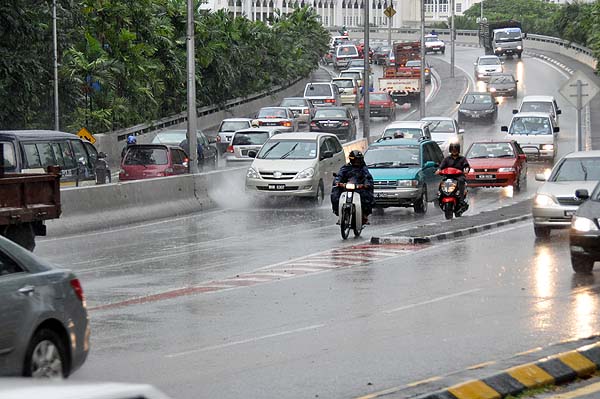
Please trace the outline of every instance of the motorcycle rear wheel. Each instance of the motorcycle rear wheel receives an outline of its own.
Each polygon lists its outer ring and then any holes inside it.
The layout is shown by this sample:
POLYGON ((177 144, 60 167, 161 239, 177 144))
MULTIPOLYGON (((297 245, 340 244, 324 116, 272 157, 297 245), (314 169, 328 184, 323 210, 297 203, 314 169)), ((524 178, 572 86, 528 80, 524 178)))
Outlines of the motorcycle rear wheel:
POLYGON ((351 211, 350 207, 346 206, 344 206, 342 210, 342 213, 340 217, 340 224, 341 236, 345 241, 348 237, 350 232, 351 226, 351 211))
POLYGON ((453 207, 451 203, 445 203, 443 207, 443 209, 446 221, 447 220, 451 220, 453 217, 453 211, 454 211, 453 207))

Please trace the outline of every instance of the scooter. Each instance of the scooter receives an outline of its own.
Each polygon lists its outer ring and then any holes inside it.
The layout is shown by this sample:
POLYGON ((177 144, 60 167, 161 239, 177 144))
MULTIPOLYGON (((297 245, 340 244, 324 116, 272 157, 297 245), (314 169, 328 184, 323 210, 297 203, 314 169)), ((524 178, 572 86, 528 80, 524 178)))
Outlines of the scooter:
POLYGON ((465 188, 464 198, 465 202, 461 205, 458 186, 458 178, 465 174, 460 169, 452 168, 446 168, 441 170, 439 174, 443 177, 439 185, 438 198, 439 207, 444 213, 446 219, 449 220, 453 218, 453 216, 460 217, 468 208, 468 204, 466 203, 467 191, 465 188))
POLYGON ((344 240, 348 238, 351 228, 353 231, 355 237, 359 237, 362 231, 362 210, 360 193, 354 191, 360 188, 360 185, 353 183, 340 183, 340 187, 344 190, 340 197, 338 208, 339 222, 341 231, 341 235, 344 240))

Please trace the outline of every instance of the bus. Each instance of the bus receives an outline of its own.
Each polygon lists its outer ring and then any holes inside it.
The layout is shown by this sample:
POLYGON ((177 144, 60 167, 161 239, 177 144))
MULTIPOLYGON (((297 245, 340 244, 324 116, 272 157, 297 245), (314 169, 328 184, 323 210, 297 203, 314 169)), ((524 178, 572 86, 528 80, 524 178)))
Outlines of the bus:
POLYGON ((4 171, 8 173, 46 173, 48 166, 61 166, 61 185, 71 185, 69 183, 95 179, 95 165, 98 154, 97 150, 91 143, 84 141, 75 134, 46 130, 18 130, 4 131, 0 130, 0 143, 3 149, 4 171))

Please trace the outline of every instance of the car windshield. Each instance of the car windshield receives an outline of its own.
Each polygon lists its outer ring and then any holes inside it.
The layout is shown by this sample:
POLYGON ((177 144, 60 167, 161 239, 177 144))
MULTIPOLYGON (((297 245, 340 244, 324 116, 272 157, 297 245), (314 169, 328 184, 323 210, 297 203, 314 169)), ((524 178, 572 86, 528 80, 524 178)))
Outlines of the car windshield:
POLYGON ((352 78, 356 80, 360 80, 361 78, 361 73, 359 72, 348 71, 344 71, 340 73, 340 77, 348 77, 352 78))
POLYGON ((332 92, 331 87, 327 84, 311 84, 306 87, 304 95, 309 97, 316 96, 332 96, 332 92))
POLYGON ((6 142, 2 142, 1 144, 3 148, 3 165, 5 169, 14 169, 16 166, 16 162, 14 148, 12 143, 6 142))
POLYGON ((317 152, 317 145, 315 140, 272 140, 264 144, 257 156, 260 159, 312 159, 316 158, 317 152))
POLYGON ((152 141, 152 144, 165 143, 175 143, 179 144, 180 143, 187 138, 187 133, 184 131, 171 131, 167 132, 162 132, 157 134, 152 141))
POLYGON ((370 99, 370 101, 388 101, 389 99, 388 95, 385 93, 370 93, 369 97, 370 99))
POLYGON ((492 103, 492 98, 490 95, 480 94, 470 94, 465 96, 463 100, 463 104, 488 104, 492 103))
POLYGON ((250 127, 250 123, 246 121, 224 121, 221 126, 222 127, 218 130, 221 132, 233 132, 250 127))
POLYGON ((347 117, 346 110, 338 109, 320 109, 316 111, 315 115, 315 119, 322 118, 345 118, 347 117))
POLYGON ((466 158, 472 159, 481 158, 514 158, 515 154, 512 146, 508 143, 474 143, 471 147, 467 153, 466 158))
POLYGON ((521 107, 520 112, 537 112, 552 113, 553 110, 551 102, 523 102, 521 107))
POLYGON ((514 117, 510 127, 509 134, 547 135, 553 134, 549 118, 547 117, 514 117))
POLYGON ((437 37, 426 37, 425 40, 427 42, 437 42, 441 40, 437 37))
POLYGON ((500 62, 499 58, 481 58, 479 61, 479 65, 501 65, 501 60, 500 62))
POLYGON ((507 31, 509 32, 504 31, 496 32, 494 36, 494 39, 498 41, 506 41, 517 40, 522 38, 522 35, 520 30, 515 30, 513 31, 507 31))
POLYGON ((340 88, 352 88, 354 87, 354 83, 352 79, 344 79, 342 80, 337 80, 333 81, 334 84, 340 88))
POLYGON ((383 46, 376 50, 377 53, 387 54, 391 49, 391 47, 387 46, 383 46))
POLYGON ((235 134, 232 141, 232 145, 262 145, 268 140, 269 136, 269 132, 263 131, 259 131, 255 132, 239 132, 235 134))
POLYGON ((419 138, 423 136, 423 131, 419 128, 413 128, 395 127, 386 128, 382 136, 382 137, 405 138, 419 138))
POLYGON ((416 60, 409 60, 411 61, 407 61, 406 64, 407 67, 420 67, 421 64, 420 61, 416 60))
POLYGON ((360 59, 355 59, 357 60, 352 60, 349 65, 351 67, 364 67, 364 61, 360 59))
POLYGON ((600 181, 600 158, 566 158, 558 167, 549 180, 550 181, 558 182, 563 181, 600 181))
POLYGON ((365 155, 365 162, 368 168, 391 168, 415 166, 420 165, 419 147, 415 146, 411 147, 394 147, 380 146, 369 148, 365 155))
POLYGON ((454 133, 455 129, 454 122, 450 120, 431 120, 430 129, 431 133, 454 133))
POLYGON ((499 83, 512 83, 514 82, 514 78, 510 75, 502 75, 498 76, 492 76, 492 78, 490 80, 490 84, 499 83))
POLYGON ((128 151, 124 160, 124 165, 165 165, 168 163, 167 150, 161 147, 131 147, 128 151))
POLYGON ((284 99, 281 103, 282 108, 283 107, 306 107, 305 100, 302 98, 297 98, 291 99, 293 98, 287 98, 289 99, 284 99))
POLYGON ((285 110, 286 109, 278 108, 263 108, 259 111, 258 118, 287 118, 287 114, 285 110))
POLYGON ((355 46, 339 46, 337 49, 337 56, 358 56, 358 52, 355 46))

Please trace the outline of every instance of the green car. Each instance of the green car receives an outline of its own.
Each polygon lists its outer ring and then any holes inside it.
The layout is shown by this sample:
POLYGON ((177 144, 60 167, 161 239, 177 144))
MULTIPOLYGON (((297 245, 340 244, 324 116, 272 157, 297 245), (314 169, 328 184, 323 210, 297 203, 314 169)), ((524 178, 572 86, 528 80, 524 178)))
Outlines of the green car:
POLYGON ((369 147, 365 154, 365 161, 374 180, 374 195, 376 208, 396 207, 413 207, 416 213, 426 213, 428 206, 428 202, 434 201, 437 196, 438 188, 441 177, 434 173, 444 158, 442 151, 436 142, 426 139, 421 140, 413 139, 381 139, 369 147))

